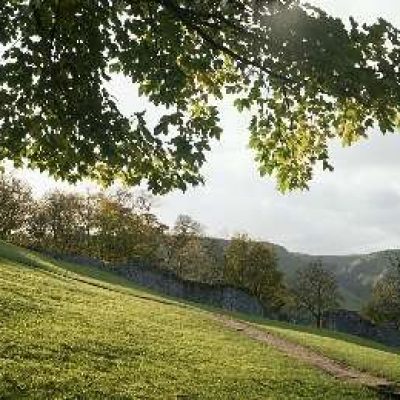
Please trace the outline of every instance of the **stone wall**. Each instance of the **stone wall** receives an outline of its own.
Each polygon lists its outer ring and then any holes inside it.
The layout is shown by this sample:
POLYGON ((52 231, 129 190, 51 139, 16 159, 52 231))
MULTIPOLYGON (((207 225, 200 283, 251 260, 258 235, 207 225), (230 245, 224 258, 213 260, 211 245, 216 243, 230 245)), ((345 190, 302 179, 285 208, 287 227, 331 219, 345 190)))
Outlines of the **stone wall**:
POLYGON ((369 339, 393 347, 400 347, 400 331, 389 325, 376 325, 356 312, 342 309, 337 310, 333 310, 326 314, 324 320, 324 327, 332 330, 350 334, 369 339))
POLYGON ((212 285, 204 283, 182 280, 172 272, 163 270, 154 266, 148 266, 128 264, 124 265, 105 265, 102 261, 80 256, 53 255, 51 256, 67 261, 76 263, 89 265, 94 267, 108 270, 122 276, 137 284, 162 294, 170 296, 217 307, 227 310, 249 314, 263 316, 265 312, 264 308, 258 299, 247 292, 243 290, 226 285, 212 285))

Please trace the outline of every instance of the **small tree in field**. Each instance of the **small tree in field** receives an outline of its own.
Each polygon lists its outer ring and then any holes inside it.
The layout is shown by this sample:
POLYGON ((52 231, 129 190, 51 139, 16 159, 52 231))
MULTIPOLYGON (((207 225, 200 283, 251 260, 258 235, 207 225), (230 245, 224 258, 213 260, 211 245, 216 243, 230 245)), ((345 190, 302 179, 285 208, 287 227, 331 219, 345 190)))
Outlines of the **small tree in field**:
POLYGON ((336 307, 340 304, 340 295, 338 290, 338 286, 336 278, 332 272, 324 268, 320 260, 316 262, 309 264, 306 268, 302 269, 297 272, 293 286, 293 290, 294 298, 298 308, 305 310, 312 315, 316 323, 317 327, 321 328, 322 324, 322 320, 324 313, 336 307))

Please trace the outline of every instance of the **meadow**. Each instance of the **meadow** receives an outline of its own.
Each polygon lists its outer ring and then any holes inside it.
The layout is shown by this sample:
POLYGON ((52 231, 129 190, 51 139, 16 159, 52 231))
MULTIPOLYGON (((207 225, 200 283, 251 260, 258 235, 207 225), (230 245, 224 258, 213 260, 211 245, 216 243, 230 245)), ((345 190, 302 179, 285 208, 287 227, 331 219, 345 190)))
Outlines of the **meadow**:
POLYGON ((63 263, 2 243, 0 247, 0 398, 5 399, 262 399, 376 399, 378 395, 364 388, 339 381, 301 362, 294 360, 271 347, 257 342, 224 327, 211 318, 214 311, 160 297, 142 290, 121 278, 92 268, 63 263))

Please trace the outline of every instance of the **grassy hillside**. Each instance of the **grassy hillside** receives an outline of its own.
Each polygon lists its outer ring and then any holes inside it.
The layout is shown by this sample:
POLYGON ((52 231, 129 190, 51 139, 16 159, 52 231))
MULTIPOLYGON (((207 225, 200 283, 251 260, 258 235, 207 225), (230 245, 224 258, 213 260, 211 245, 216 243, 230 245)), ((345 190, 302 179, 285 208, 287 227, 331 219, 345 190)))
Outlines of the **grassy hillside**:
POLYGON ((140 290, 121 278, 91 268, 56 262, 18 248, 0 243, 0 399, 31 399, 203 399, 374 399, 377 395, 365 389, 339 382, 320 372, 283 355, 275 350, 224 328, 210 318, 210 312, 185 304, 162 298, 140 290))
POLYGON ((337 332, 325 330, 318 330, 314 328, 303 327, 275 321, 252 320, 254 324, 273 334, 311 349, 319 353, 339 362, 353 367, 361 371, 365 371, 377 376, 383 377, 395 382, 400 383, 400 351, 365 339, 337 332))

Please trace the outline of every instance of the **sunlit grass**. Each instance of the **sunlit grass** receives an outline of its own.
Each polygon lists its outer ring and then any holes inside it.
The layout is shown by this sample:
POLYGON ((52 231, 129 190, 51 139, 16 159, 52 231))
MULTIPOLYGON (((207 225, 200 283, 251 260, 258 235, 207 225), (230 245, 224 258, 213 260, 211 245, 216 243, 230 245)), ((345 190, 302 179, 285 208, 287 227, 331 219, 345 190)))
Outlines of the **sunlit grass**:
POLYGON ((0 245, 0 333, 0 399, 32 398, 37 399, 218 399, 372 399, 376 396, 367 390, 336 381, 331 377, 283 355, 275 350, 224 328, 209 317, 209 312, 141 291, 120 278, 99 272, 103 280, 95 280, 95 269, 62 264, 10 246, 0 245))
POLYGON ((400 382, 400 355, 397 350, 353 336, 328 331, 324 330, 320 331, 316 329, 302 329, 293 325, 270 322, 256 324, 272 333, 296 343, 307 347, 340 362, 354 367, 362 371, 366 371, 378 376, 384 377, 396 382, 400 382))

